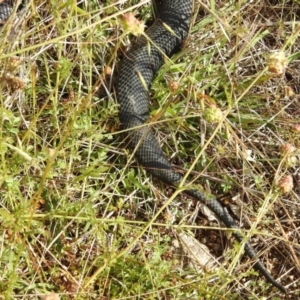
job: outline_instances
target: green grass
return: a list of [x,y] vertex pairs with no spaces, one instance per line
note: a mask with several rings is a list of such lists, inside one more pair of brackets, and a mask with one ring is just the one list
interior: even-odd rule
[[[107,1],[100,5],[95,0],[76,8],[76,1],[31,1],[21,19],[8,22],[0,34],[0,188],[0,299],[36,299],[53,292],[61,299],[262,299],[285,299],[252,269],[253,262],[243,255],[241,247],[221,224],[217,223],[196,201],[150,177],[142,167],[138,167],[125,145],[118,119],[118,108],[114,88],[120,57],[125,54],[131,35],[123,35],[119,17],[129,11],[136,13],[138,18],[147,21],[152,15],[150,6],[138,1],[128,1],[123,4]],[[232,1],[225,3],[210,1],[210,9],[205,5],[195,9],[193,26],[183,49],[159,70],[151,90],[151,115],[155,121],[155,130],[164,150],[176,169],[194,179],[194,184],[223,199],[241,222],[243,232],[248,236],[268,269],[288,288],[292,300],[299,296],[299,232],[299,133],[293,131],[293,125],[300,124],[299,111],[300,76],[299,69],[300,49],[299,30],[299,1]],[[203,270],[195,260],[193,249],[183,244],[181,233],[186,233],[208,247],[215,263]],[[279,49],[288,57],[288,67],[283,75],[276,76],[267,71],[268,56]],[[293,175],[294,188],[288,193],[280,193],[277,182],[285,175]],[[210,123],[209,110],[217,108],[223,113],[216,123]],[[279,148],[286,143],[292,144],[296,150],[290,155],[283,155]],[[178,82],[178,90],[170,91],[170,82]],[[108,74],[106,67],[111,67],[112,74]],[[294,94],[287,92],[288,86]],[[192,245],[198,244],[191,238]]]

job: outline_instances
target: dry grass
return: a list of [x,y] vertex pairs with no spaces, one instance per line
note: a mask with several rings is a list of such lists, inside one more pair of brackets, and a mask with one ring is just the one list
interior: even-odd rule
[[[1,112],[0,177],[1,194],[0,203],[0,295],[6,299],[34,299],[52,292],[51,297],[85,299],[263,299],[296,299],[300,293],[299,271],[300,169],[299,154],[300,134],[296,126],[300,124],[300,44],[299,1],[196,1],[193,24],[190,35],[182,51],[172,58],[172,65],[168,64],[160,69],[152,87],[151,115],[155,117],[163,106],[165,112],[154,127],[165,151],[179,172],[186,172],[208,191],[218,196],[236,217],[267,268],[290,292],[284,297],[252,269],[253,262],[242,256],[241,248],[211,216],[193,200],[152,178],[132,160],[124,145],[118,122],[118,107],[114,92],[114,80],[117,76],[119,60],[126,50],[130,36],[122,37],[118,19],[127,11],[136,12],[139,19],[149,20],[153,14],[147,1],[86,1],[76,6],[76,1],[36,1],[31,2],[4,26],[0,35],[0,108]],[[210,268],[199,268],[184,245],[182,233],[190,233],[209,248],[214,261]],[[280,51],[286,55],[288,64],[283,73],[277,75],[268,70],[268,57]],[[286,176],[291,176],[294,186],[287,194],[281,191],[277,183]],[[222,122],[210,123],[211,110],[217,108],[222,112]],[[180,86],[176,92],[171,92],[169,86],[174,81]],[[295,148],[290,154],[281,147],[288,144]],[[166,201],[171,203],[154,219]]]

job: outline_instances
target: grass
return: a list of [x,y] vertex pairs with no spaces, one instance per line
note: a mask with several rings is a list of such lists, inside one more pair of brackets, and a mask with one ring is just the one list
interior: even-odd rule
[[[159,70],[151,90],[151,116],[156,122],[154,128],[165,152],[178,171],[189,174],[196,185],[217,196],[240,221],[243,232],[249,236],[261,259],[274,276],[288,288],[289,295],[285,298],[252,269],[253,262],[243,256],[241,247],[212,215],[192,199],[148,176],[147,172],[136,164],[126,149],[118,122],[118,107],[114,91],[119,61],[132,37],[122,34],[119,19],[125,12],[132,11],[142,20],[151,20],[152,12],[147,1],[105,2],[90,1],[77,7],[75,1],[37,1],[30,2],[20,19],[12,18],[1,31],[0,56],[1,83],[0,102],[1,117],[0,134],[0,205],[0,294],[2,299],[36,299],[52,293],[52,299],[196,299],[296,299],[299,295],[299,180],[299,132],[294,128],[299,122],[299,56],[299,1],[242,1],[196,3],[193,26],[184,48]],[[268,56],[282,50],[288,59],[288,66],[283,74],[277,76],[267,70]],[[213,259],[209,267],[199,268],[199,260],[203,255],[198,242],[207,246]],[[286,175],[292,175],[294,186],[289,193],[281,193],[277,183]],[[296,148],[291,154],[282,151],[281,146],[288,143]],[[179,88],[173,92],[168,85],[174,81]],[[216,111],[223,114],[212,123]]]

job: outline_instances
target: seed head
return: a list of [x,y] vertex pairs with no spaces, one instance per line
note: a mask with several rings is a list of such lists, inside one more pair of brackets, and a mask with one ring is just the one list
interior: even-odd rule
[[132,13],[127,13],[123,15],[123,16],[120,20],[121,25],[123,26],[124,32],[128,32],[134,34],[132,35],[138,36],[144,33],[144,30],[145,26],[143,22],[138,20]]
[[293,183],[293,179],[291,175],[285,175],[278,181],[277,185],[282,193],[286,193],[290,192],[293,188],[294,187]]

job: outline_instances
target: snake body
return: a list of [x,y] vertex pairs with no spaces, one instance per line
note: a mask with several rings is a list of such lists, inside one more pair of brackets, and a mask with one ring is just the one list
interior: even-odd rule
[[[173,169],[158,143],[151,128],[147,123],[149,116],[149,94],[148,90],[156,72],[164,63],[165,57],[169,57],[180,48],[181,44],[188,34],[192,7],[192,0],[166,0],[161,3],[158,17],[154,24],[146,31],[146,36],[140,36],[122,60],[120,64],[120,68],[116,92],[118,101],[120,106],[119,113],[119,118],[124,129],[127,129],[127,135],[130,141],[130,148],[134,150],[135,155],[140,164],[144,166],[148,172],[166,183],[176,187],[181,183],[182,176],[173,170]],[[185,189],[185,193],[205,204],[228,228],[237,229],[239,228],[233,219],[227,211],[216,199],[207,195],[196,189]],[[249,257],[256,260],[254,268],[261,272],[269,282],[283,292],[286,293],[286,289],[273,278],[261,262],[257,259],[255,251],[247,241],[244,245],[244,250]],[[240,242],[245,242],[243,237],[236,229],[233,233],[236,239]]]
[[11,14],[12,14],[13,10],[13,0],[7,0],[5,1],[0,3],[0,24],[8,19]]
[[[167,0],[162,1],[158,18],[154,24],[146,31],[147,38],[144,36],[139,37],[120,64],[120,70],[117,87],[117,98],[120,105],[119,115],[123,128],[129,130],[127,134],[130,140],[130,147],[134,149],[137,160],[147,169],[147,171],[164,182],[174,186],[178,186],[182,180],[182,176],[174,171],[172,167],[159,145],[149,125],[145,125],[149,118],[149,97],[148,90],[156,72],[164,62],[165,57],[169,57],[179,49],[189,30],[190,18],[192,7],[192,0]],[[215,198],[208,196],[196,189],[186,189],[185,193],[205,204],[228,228],[234,229],[238,229],[238,227],[233,219]],[[254,250],[247,241],[244,245],[245,251],[250,258],[256,259],[254,267],[263,274],[268,281],[284,293],[286,293],[285,288],[277,282],[274,279],[259,260],[258,261]],[[0,4],[0,21],[3,22],[9,17],[13,10],[13,0],[6,0]],[[234,235],[239,242],[244,242],[243,236],[237,231],[233,231]]]

